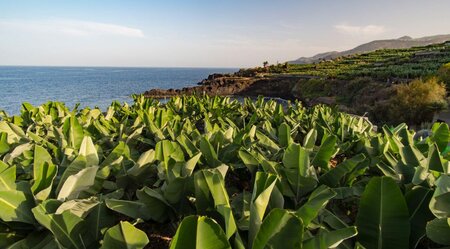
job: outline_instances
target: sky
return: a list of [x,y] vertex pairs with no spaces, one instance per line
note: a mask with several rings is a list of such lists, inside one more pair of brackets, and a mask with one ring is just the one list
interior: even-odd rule
[[121,0],[0,0],[0,65],[93,66],[164,67],[254,67],[265,61],[272,63],[282,62],[327,51],[343,51],[372,40],[396,38],[406,35],[416,37],[440,34],[450,34],[450,1],[446,0],[316,0],[312,1],[292,0],[167,0],[161,1]]

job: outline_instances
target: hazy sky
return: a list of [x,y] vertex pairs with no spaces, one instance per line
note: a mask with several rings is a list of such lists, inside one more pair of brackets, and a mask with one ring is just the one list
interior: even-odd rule
[[191,1],[85,0],[70,1],[66,0],[0,0],[0,65],[69,65],[92,66],[221,67],[246,67],[258,65],[267,60],[272,63],[281,62],[332,50],[344,50],[375,39],[395,38],[405,35],[416,37],[450,33],[450,0],[379,0],[375,1],[357,0],[316,0],[312,1],[290,0],[220,0]]

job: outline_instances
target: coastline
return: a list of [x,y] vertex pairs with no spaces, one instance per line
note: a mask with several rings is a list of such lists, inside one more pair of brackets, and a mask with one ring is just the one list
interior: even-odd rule
[[263,74],[251,75],[241,75],[237,72],[232,74],[212,74],[197,84],[197,86],[187,87],[179,89],[163,89],[155,88],[147,91],[142,94],[146,97],[157,98],[166,98],[181,95],[206,94],[212,96],[228,96],[255,97],[261,95],[267,97],[284,99],[289,100],[299,99],[300,98],[293,93],[293,88],[303,80],[308,79],[311,77],[300,75],[301,76],[277,74],[267,75]]

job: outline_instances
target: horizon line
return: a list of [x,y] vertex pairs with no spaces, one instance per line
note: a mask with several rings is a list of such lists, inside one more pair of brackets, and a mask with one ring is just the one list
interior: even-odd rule
[[252,68],[250,67],[229,67],[225,66],[221,67],[217,66],[107,66],[95,65],[97,66],[89,65],[18,65],[4,64],[0,64],[0,67],[59,67],[64,68],[62,67],[81,68],[89,68],[87,67],[96,68],[170,68],[191,69],[235,69],[248,68]]

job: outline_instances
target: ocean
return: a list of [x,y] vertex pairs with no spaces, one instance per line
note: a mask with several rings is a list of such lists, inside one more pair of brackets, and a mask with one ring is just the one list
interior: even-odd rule
[[80,103],[80,107],[100,107],[103,111],[115,100],[122,102],[132,103],[131,95],[142,93],[153,88],[159,88],[163,89],[178,88],[195,85],[210,74],[234,72],[238,69],[224,68],[130,68],[108,67],[45,67],[11,66],[0,66],[0,109],[4,110],[9,114],[19,114],[22,102],[28,102],[34,105],[39,105],[49,101],[60,101],[72,108],[76,103]]

